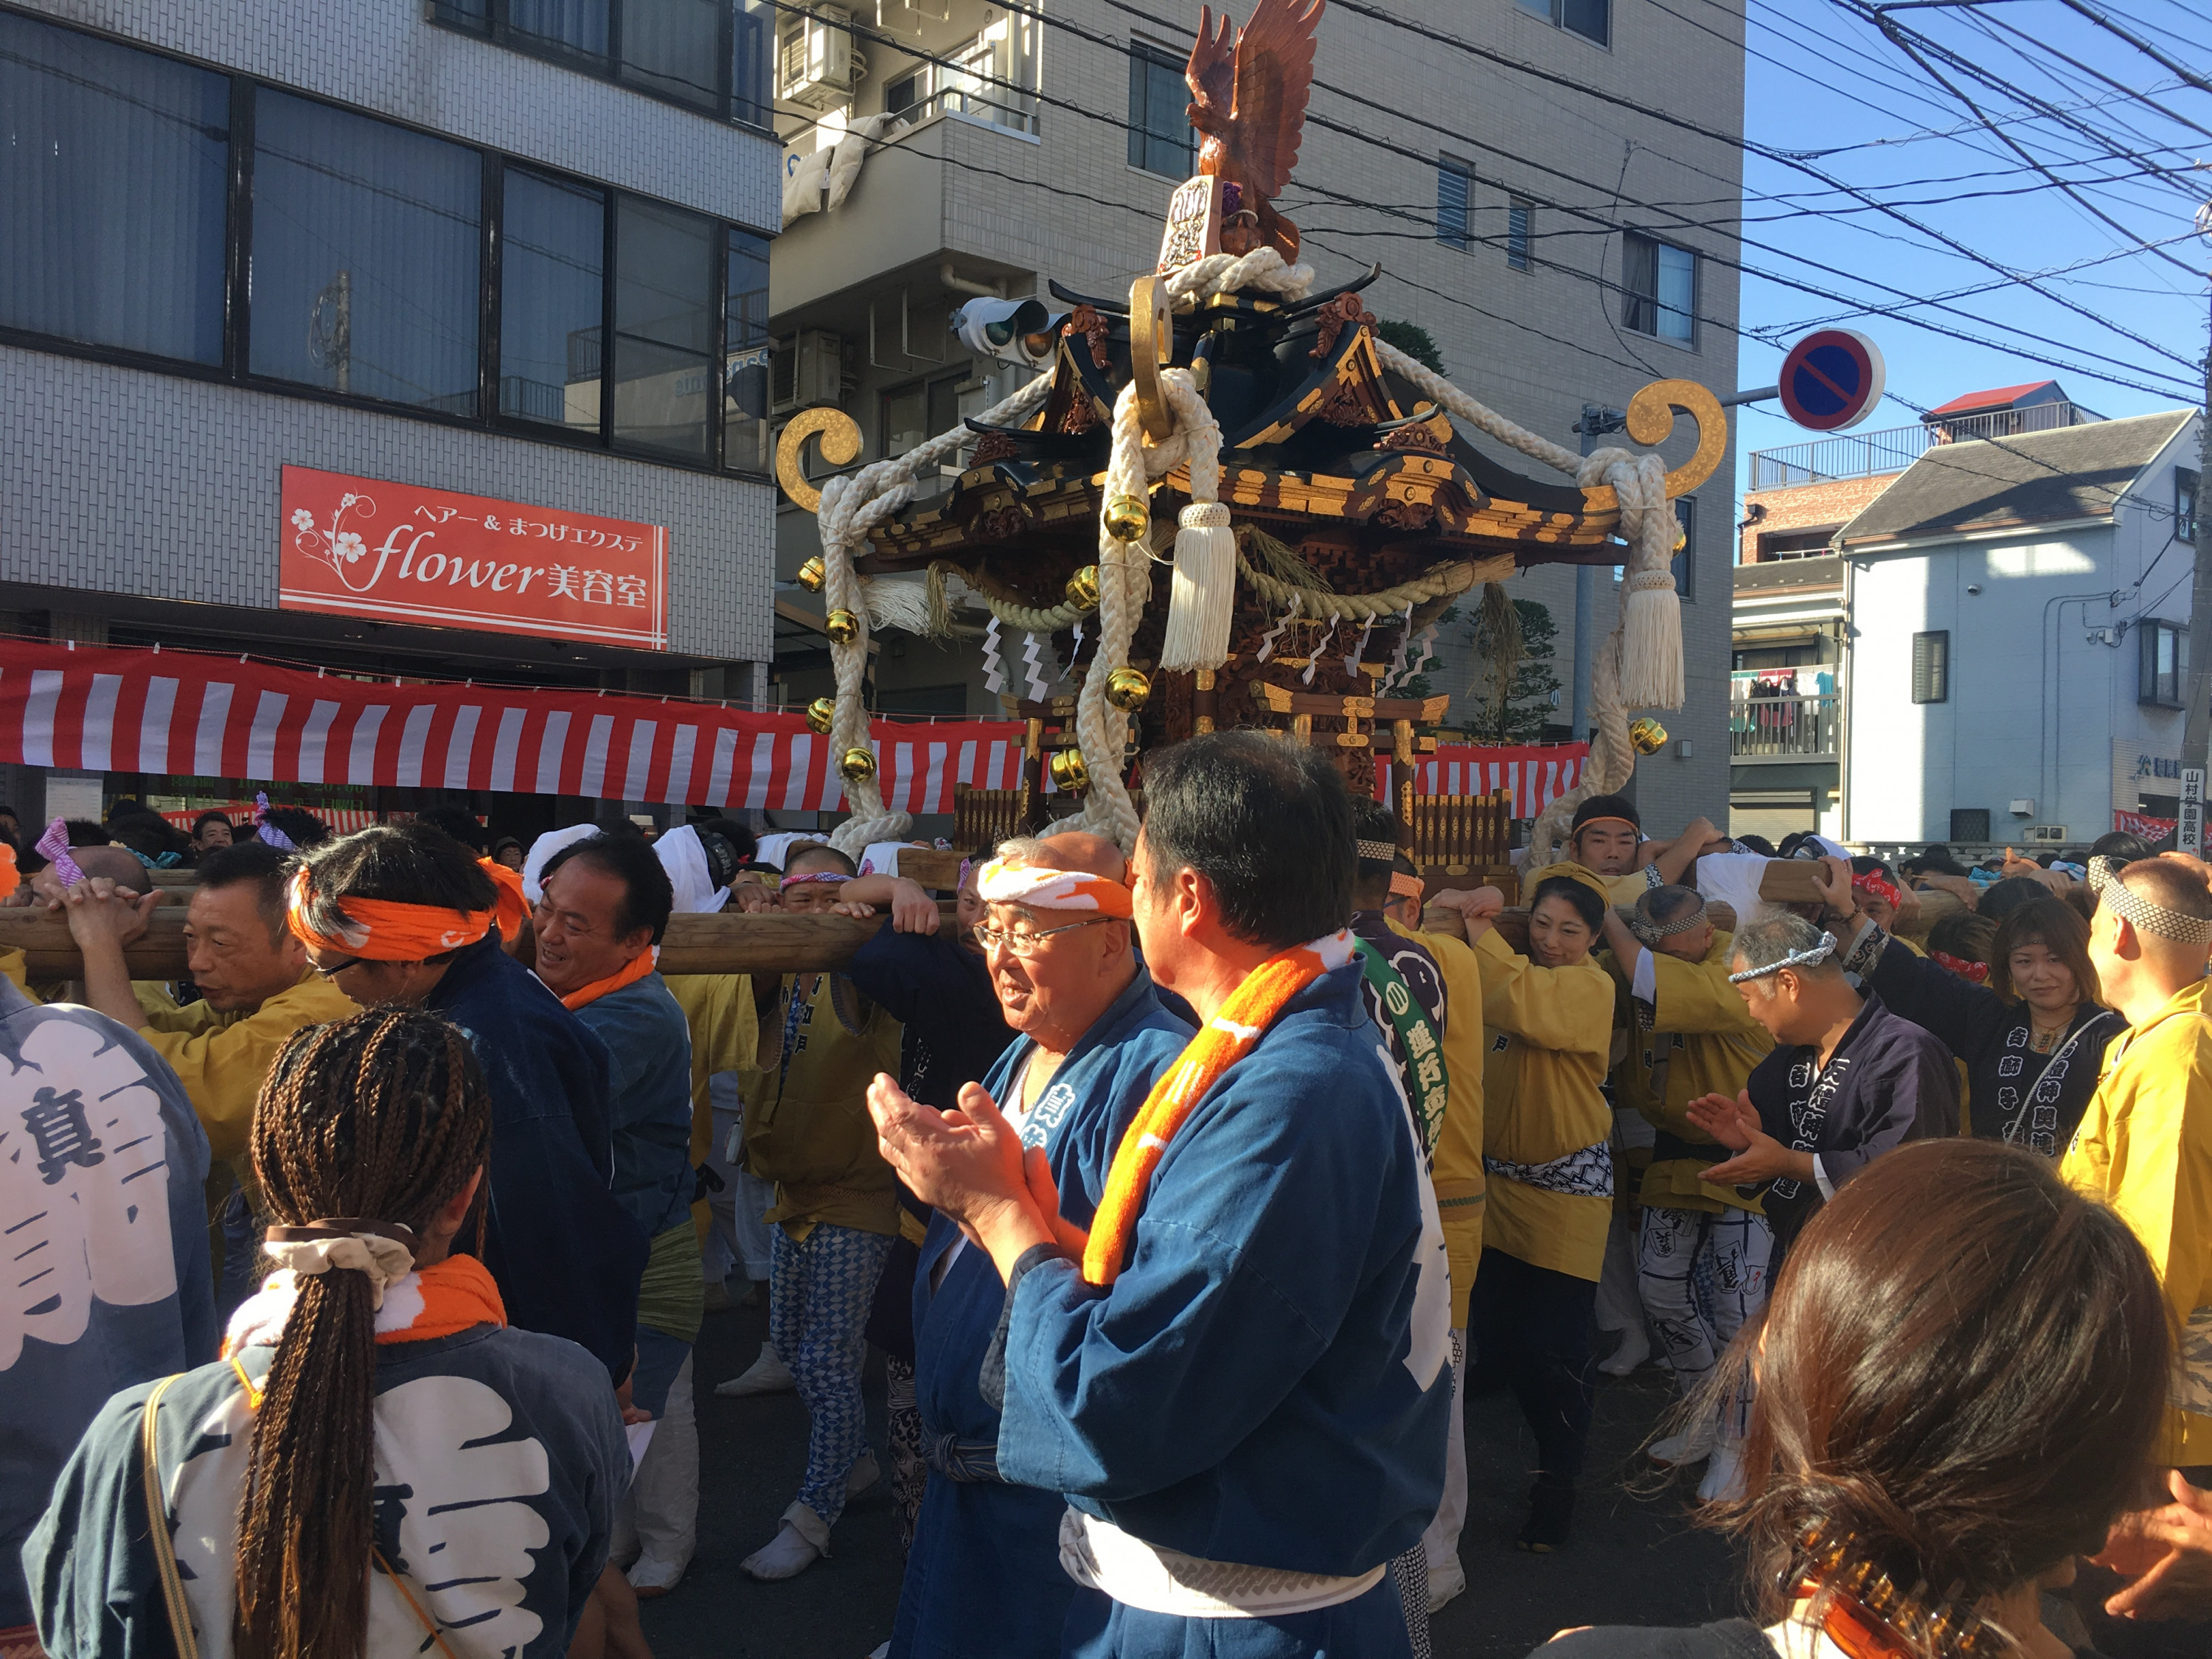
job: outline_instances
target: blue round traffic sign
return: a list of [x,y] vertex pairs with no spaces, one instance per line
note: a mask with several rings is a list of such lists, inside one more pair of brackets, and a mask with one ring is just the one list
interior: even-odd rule
[[1853,330],[1823,329],[1802,337],[1788,352],[1779,375],[1779,398],[1790,418],[1807,429],[1835,433],[1854,427],[1868,417],[1882,398],[1886,372],[1882,356],[1872,339]]

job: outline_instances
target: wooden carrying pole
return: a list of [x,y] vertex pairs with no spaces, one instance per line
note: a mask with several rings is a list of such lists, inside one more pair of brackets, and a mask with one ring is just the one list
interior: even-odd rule
[[[888,921],[887,915],[861,921],[832,915],[759,914],[673,915],[663,942],[659,967],[664,974],[775,974],[838,969],[848,964],[860,945]],[[36,981],[80,980],[82,959],[63,913],[40,909],[0,908],[0,948],[24,950],[28,975]],[[145,935],[125,950],[125,961],[133,979],[160,981],[180,978],[187,973],[183,932],[185,908],[164,904],[152,915]],[[939,905],[949,927],[953,906]]]

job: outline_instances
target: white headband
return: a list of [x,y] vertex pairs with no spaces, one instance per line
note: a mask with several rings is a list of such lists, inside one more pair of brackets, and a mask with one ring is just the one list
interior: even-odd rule
[[1784,969],[1814,967],[1826,962],[1836,950],[1838,942],[1832,933],[1824,933],[1818,945],[1805,951],[1790,952],[1782,959],[1767,965],[1730,974],[1728,977],[1730,983],[1738,983],[1772,975]]

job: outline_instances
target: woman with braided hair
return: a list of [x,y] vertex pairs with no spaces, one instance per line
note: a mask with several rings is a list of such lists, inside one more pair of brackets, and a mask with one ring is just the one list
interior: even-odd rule
[[[496,1284],[471,1249],[481,1249],[491,1113],[486,1085],[465,1035],[434,1015],[387,1007],[299,1032],[279,1054],[255,1111],[252,1152],[271,1221],[264,1249],[282,1268],[234,1315],[218,1362],[113,1397],[87,1431],[25,1553],[46,1648],[78,1659],[159,1650],[258,1659],[475,1659],[567,1653],[605,1569],[613,1513],[630,1473],[622,1422],[600,1364],[568,1340],[509,1328]],[[610,1633],[595,1615],[575,1650],[597,1655]],[[166,1525],[147,1527],[147,1492],[163,1492]]]

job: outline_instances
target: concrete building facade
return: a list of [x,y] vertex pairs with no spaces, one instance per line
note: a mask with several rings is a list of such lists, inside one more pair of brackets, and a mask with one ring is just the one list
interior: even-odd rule
[[[1425,330],[1453,382],[1520,423],[1572,448],[1584,404],[1617,410],[1651,380],[1688,377],[1725,396],[1735,388],[1736,241],[1728,217],[1641,204],[1733,197],[1740,186],[1742,10],[1726,4],[1691,22],[1663,9],[1594,0],[1413,0],[1383,18],[1333,8],[1322,18],[1312,106],[1284,210],[1300,228],[1320,285],[1340,283],[1377,260],[1384,273],[1363,295],[1377,317]],[[887,0],[850,13],[845,88],[787,82],[775,116],[794,186],[770,271],[780,411],[835,401],[862,428],[861,464],[897,453],[1009,392],[1028,371],[968,353],[949,335],[947,313],[977,295],[1049,299],[1048,279],[1085,295],[1117,295],[1155,260],[1169,193],[1194,168],[1182,81],[1197,7],[1064,0],[1030,15],[972,0]],[[1732,466],[1726,462],[1682,511],[1692,535],[1682,573],[1689,703],[1665,721],[1676,742],[1640,764],[1636,788],[1654,831],[1723,806]],[[886,638],[875,672],[882,707],[910,713],[995,714],[972,640],[939,647]],[[796,702],[827,689],[814,598],[787,586],[779,593],[780,694]],[[1510,591],[1547,607],[1558,628],[1555,673],[1571,684],[1576,575],[1550,566],[1523,573]],[[1474,676],[1465,614],[1442,627],[1431,686],[1458,696]],[[811,518],[782,507],[777,567],[786,582],[817,548]],[[841,185],[816,152],[894,115],[906,124],[861,144],[858,174]],[[1616,617],[1613,586],[1600,570],[1589,621],[1601,639]],[[1672,465],[1687,458],[1694,441],[1686,421],[1662,450]],[[1498,451],[1506,465],[1541,474],[1525,456]],[[1569,736],[1565,696],[1550,734]]]
[[[0,462],[0,611],[10,632],[84,641],[246,649],[335,669],[717,697],[760,697],[772,648],[774,499],[765,451],[767,246],[778,228],[777,144],[767,131],[766,9],[679,0],[600,0],[551,15],[495,0],[371,0],[352,6],[275,9],[236,0],[168,7],[137,0],[27,0],[0,8],[10,158],[0,166],[8,252],[0,252],[0,391],[9,428]],[[279,594],[282,474],[289,466],[660,527],[667,542],[665,651],[288,610]],[[26,816],[38,813],[39,778],[0,780]],[[189,793],[188,781],[126,780],[148,795]]]

